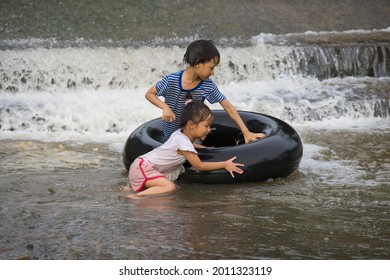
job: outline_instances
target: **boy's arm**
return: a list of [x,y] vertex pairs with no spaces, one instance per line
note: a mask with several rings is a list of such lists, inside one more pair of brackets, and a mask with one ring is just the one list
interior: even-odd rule
[[175,120],[175,115],[166,103],[161,100],[157,97],[157,90],[155,85],[154,85],[146,92],[145,97],[147,100],[157,107],[163,110],[162,117],[163,120],[169,122],[171,122]]
[[245,143],[247,143],[257,140],[255,139],[260,139],[264,137],[266,135],[262,133],[253,133],[249,131],[239,114],[233,105],[226,99],[225,99],[220,102],[220,103],[223,108],[238,126],[242,132],[245,140]]

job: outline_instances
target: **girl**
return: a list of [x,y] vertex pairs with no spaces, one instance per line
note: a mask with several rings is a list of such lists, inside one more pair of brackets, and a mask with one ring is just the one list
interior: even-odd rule
[[149,152],[137,158],[131,165],[129,171],[129,177],[130,183],[135,193],[127,196],[130,198],[138,198],[142,196],[159,195],[167,194],[173,192],[176,188],[175,184],[166,178],[165,174],[178,169],[186,160],[195,168],[200,171],[208,171],[225,168],[231,175],[234,179],[234,172],[242,175],[243,171],[240,167],[244,164],[232,162],[237,158],[235,157],[223,162],[202,162],[199,158],[193,144],[196,139],[200,139],[203,141],[209,132],[213,117],[211,110],[202,102],[189,100],[182,112],[180,128],[174,132],[165,143]]
[[[207,99],[211,104],[219,102],[223,108],[238,126],[244,135],[245,143],[247,143],[264,137],[264,133],[253,133],[249,131],[235,108],[219,90],[215,83],[209,78],[214,72],[214,68],[219,64],[220,58],[219,52],[211,40],[198,40],[191,43],[188,47],[184,56],[184,61],[189,65],[187,69],[166,76],[154,86],[149,89],[145,95],[146,99],[156,106],[162,109],[164,143],[174,131],[178,129],[181,117],[181,113],[184,107],[185,98],[186,94],[191,93],[194,100],[203,101]],[[165,98],[165,102],[159,99],[159,95]]]

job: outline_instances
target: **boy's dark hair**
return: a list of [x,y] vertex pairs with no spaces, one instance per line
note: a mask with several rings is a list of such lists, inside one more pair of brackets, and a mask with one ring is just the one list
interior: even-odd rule
[[211,40],[197,40],[190,43],[190,44],[187,48],[186,52],[184,55],[183,61],[187,63],[191,66],[195,66],[196,64],[203,63],[207,62],[214,58],[218,57],[218,61],[215,63],[218,64],[220,59],[220,54],[213,41]]
[[186,105],[185,106],[183,110],[181,115],[180,128],[184,128],[186,126],[187,122],[191,120],[193,123],[197,124],[207,119],[212,113],[209,107],[202,102],[200,101],[192,101]]

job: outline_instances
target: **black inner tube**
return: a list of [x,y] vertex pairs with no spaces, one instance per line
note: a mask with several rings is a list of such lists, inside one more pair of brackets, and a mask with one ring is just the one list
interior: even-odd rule
[[[199,172],[192,167],[186,164],[186,171],[178,178],[189,182],[212,183],[210,184],[256,181],[263,181],[271,178],[286,177],[298,168],[302,156],[303,150],[302,144],[298,134],[291,126],[279,119],[269,116],[257,113],[240,111],[240,115],[246,125],[251,132],[267,134],[264,138],[255,142],[243,145],[244,141],[243,135],[232,119],[222,110],[213,110],[214,120],[210,130],[212,130],[202,144],[208,148],[198,149],[198,155],[202,161],[224,161],[234,156],[237,156],[237,162],[245,163],[245,172],[237,176],[232,180],[229,173],[224,170],[218,170],[207,172]],[[127,170],[135,158],[163,144],[161,127],[162,125],[162,119],[155,119],[146,123],[138,128],[131,134],[126,143],[123,152],[123,162]]]

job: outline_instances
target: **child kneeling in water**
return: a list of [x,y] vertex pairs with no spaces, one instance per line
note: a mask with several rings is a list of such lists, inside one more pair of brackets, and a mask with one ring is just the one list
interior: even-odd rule
[[226,169],[234,179],[234,172],[242,175],[243,171],[240,167],[245,165],[233,162],[237,157],[233,157],[223,162],[202,162],[198,156],[193,144],[196,139],[204,140],[209,132],[213,118],[211,110],[202,102],[189,100],[188,104],[184,107],[181,118],[180,128],[174,132],[164,144],[141,156],[134,160],[129,169],[129,176],[130,184],[135,193],[127,196],[130,198],[139,198],[142,196],[161,195],[173,192],[176,188],[175,184],[164,175],[176,170],[187,160],[195,169],[201,171],[208,171],[220,169]]

